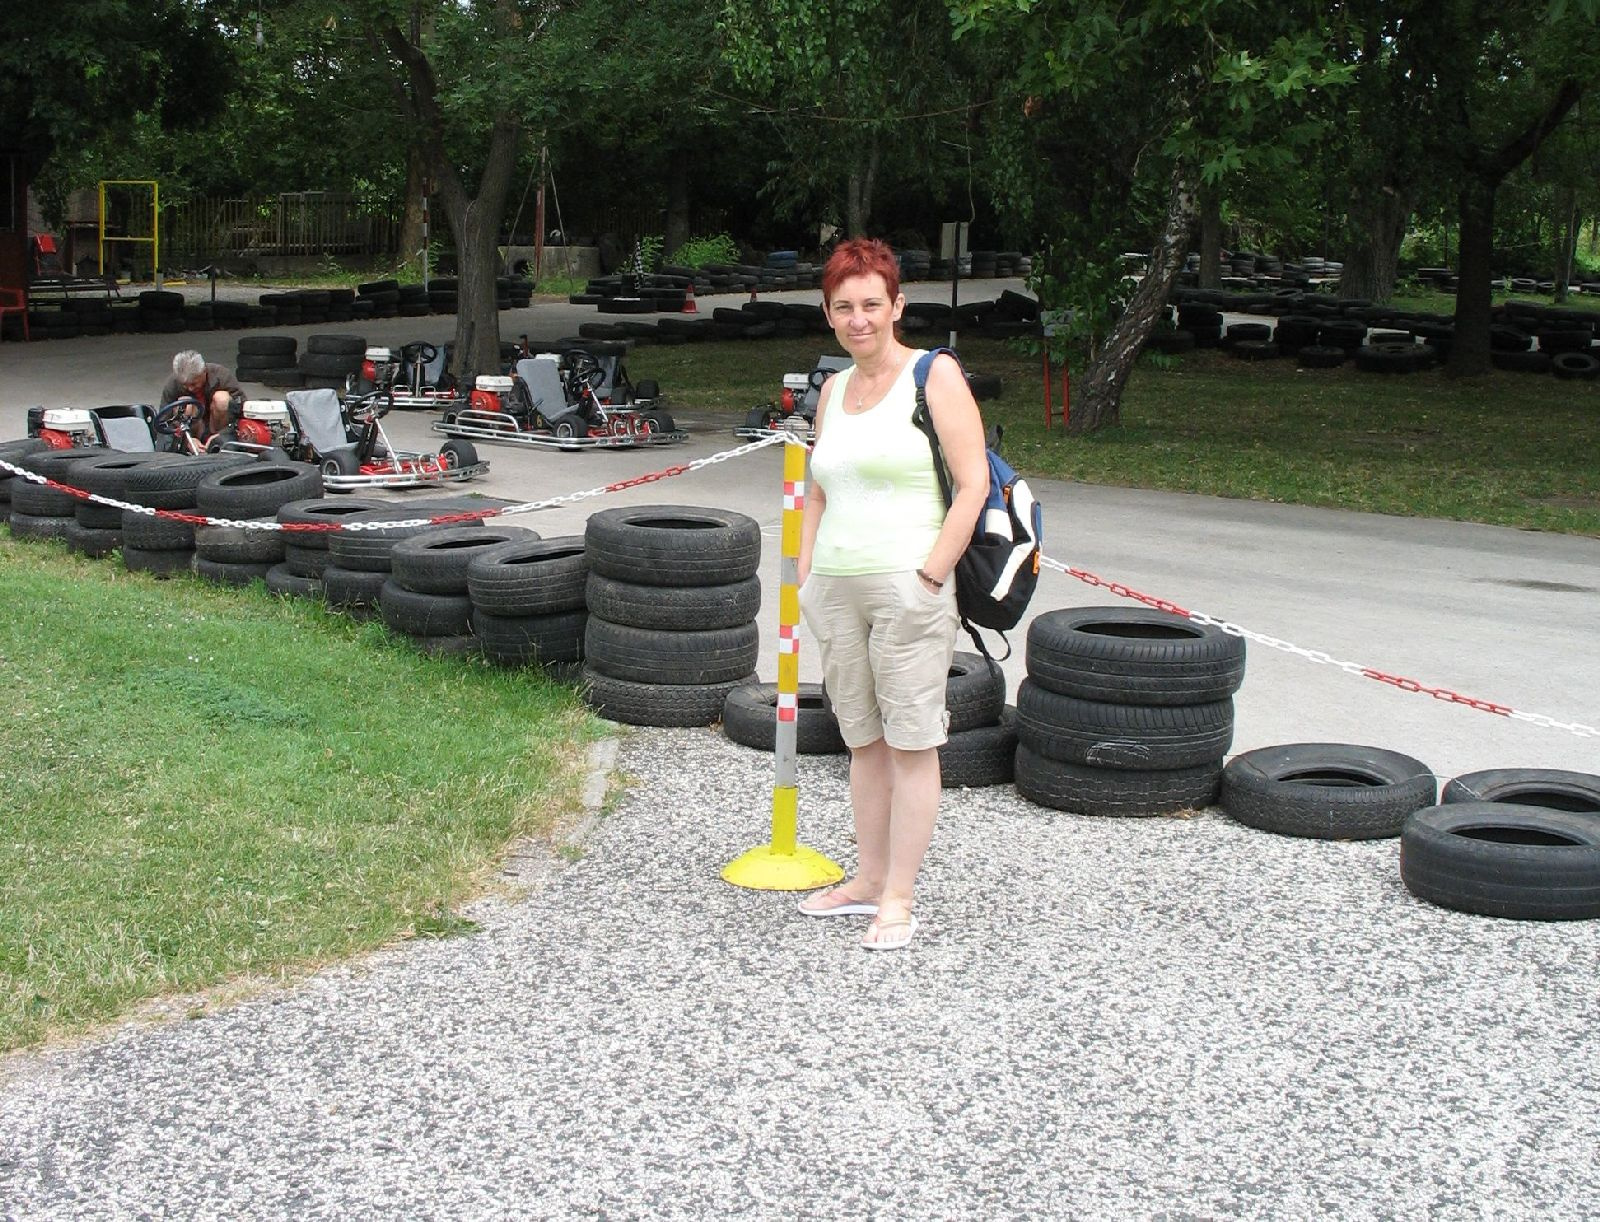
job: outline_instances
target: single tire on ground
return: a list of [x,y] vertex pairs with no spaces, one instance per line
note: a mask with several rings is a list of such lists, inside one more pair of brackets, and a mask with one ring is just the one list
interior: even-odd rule
[[1434,904],[1474,914],[1526,920],[1572,920],[1600,918],[1600,820],[1590,815],[1503,803],[1463,802],[1422,808],[1406,819],[1400,841],[1400,875],[1405,886],[1415,895]]
[[1505,803],[1578,813],[1600,815],[1600,775],[1564,770],[1518,768],[1486,770],[1461,775],[1448,781],[1443,788],[1439,803],[1446,804],[1473,801]]
[[1014,775],[1014,763],[1017,747],[1016,715],[1014,708],[1003,708],[996,722],[950,732],[946,742],[938,748],[942,788],[985,787],[1011,783]]
[[66,540],[69,528],[76,526],[76,518],[70,515],[39,515],[23,513],[13,510],[8,519],[9,528],[13,538],[39,540]]
[[1280,834],[1313,838],[1349,840],[1397,837],[1409,814],[1436,801],[1436,780],[1428,766],[1409,756],[1373,747],[1346,744],[1304,743],[1262,748],[1235,756],[1225,768],[1219,805],[1231,817],[1245,825]]

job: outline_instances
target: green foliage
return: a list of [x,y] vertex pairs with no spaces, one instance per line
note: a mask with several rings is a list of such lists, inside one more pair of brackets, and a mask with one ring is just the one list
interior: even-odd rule
[[671,262],[676,265],[699,268],[711,263],[734,263],[739,261],[739,247],[728,233],[720,233],[715,235],[690,238],[670,254]]

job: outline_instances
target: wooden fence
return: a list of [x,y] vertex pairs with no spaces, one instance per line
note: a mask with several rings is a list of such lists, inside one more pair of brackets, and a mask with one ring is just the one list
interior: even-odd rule
[[401,220],[393,210],[374,211],[349,193],[316,191],[262,195],[236,195],[200,197],[162,208],[162,261],[172,263],[202,263],[262,256],[358,257],[395,254]]

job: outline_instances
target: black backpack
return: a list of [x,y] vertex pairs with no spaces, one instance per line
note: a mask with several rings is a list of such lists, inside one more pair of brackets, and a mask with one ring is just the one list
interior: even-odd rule
[[[1011,653],[1004,632],[1018,625],[1037,585],[1042,534],[1042,511],[1027,483],[998,455],[999,428],[988,450],[989,488],[985,506],[976,523],[971,540],[954,569],[957,605],[963,626],[985,658],[990,656],[977,630],[979,626],[997,631]],[[927,406],[925,387],[932,361],[942,352],[960,360],[950,348],[937,348],[918,358],[913,371],[916,399],[913,422],[928,438],[935,471],[947,509],[952,501],[951,481]]]

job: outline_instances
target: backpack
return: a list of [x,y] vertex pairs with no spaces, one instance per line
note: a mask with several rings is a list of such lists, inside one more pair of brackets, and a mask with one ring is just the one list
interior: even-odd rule
[[[997,453],[999,428],[988,450],[989,492],[970,541],[954,570],[957,604],[961,623],[985,658],[991,657],[976,628],[984,627],[998,632],[1011,655],[1005,631],[1018,625],[1037,585],[1042,537],[1042,511],[1027,483]],[[913,371],[916,399],[913,423],[928,437],[934,468],[947,509],[952,501],[951,481],[927,406],[925,387],[932,361],[942,352],[959,359],[950,348],[936,348],[918,359]]]

